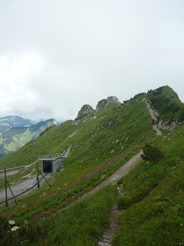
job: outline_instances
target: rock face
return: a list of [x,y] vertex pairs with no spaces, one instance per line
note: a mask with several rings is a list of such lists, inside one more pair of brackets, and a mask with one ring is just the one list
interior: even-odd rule
[[92,114],[96,111],[89,105],[86,104],[83,106],[82,107],[78,113],[77,118],[78,118],[83,115],[86,114],[84,115],[88,114],[86,115],[91,114]]
[[119,99],[115,96],[111,96],[107,98],[107,105],[112,104],[120,103]]
[[107,105],[112,104],[120,103],[120,102],[116,96],[111,96],[106,99],[102,99],[104,100],[99,101],[96,107],[96,112],[97,112],[107,107]]
[[96,107],[96,112],[97,112],[105,108],[107,104],[107,99],[101,99],[103,100],[99,101]]
[[160,120],[158,124],[158,128],[162,130],[168,130],[172,131],[178,124],[178,122],[176,121],[171,122],[169,126],[168,122],[164,122],[163,120]]
[[95,112],[95,110],[89,105],[85,104],[85,106],[84,104],[78,113],[77,118],[73,121],[72,125],[78,125],[81,121],[85,121],[88,117],[92,116]]

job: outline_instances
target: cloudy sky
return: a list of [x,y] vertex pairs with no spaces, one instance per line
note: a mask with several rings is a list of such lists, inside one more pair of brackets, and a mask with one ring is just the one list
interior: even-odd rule
[[76,118],[79,109],[85,104],[90,104],[94,109],[99,101],[110,96],[117,96],[121,102],[129,99],[139,93],[165,85],[169,85],[178,95],[181,101],[184,103],[184,0],[75,0],[0,0],[0,117],[11,115],[17,115],[37,121],[55,118],[58,122]]

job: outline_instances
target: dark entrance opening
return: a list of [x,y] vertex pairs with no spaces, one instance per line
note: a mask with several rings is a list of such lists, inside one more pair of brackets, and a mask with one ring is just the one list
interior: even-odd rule
[[52,171],[51,164],[53,162],[49,161],[43,161],[43,173],[50,173]]

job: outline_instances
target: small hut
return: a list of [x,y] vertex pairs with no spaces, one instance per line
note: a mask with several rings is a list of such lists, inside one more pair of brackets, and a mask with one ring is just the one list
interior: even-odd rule
[[62,164],[65,157],[66,156],[39,156],[38,159],[42,161],[42,173],[55,173],[59,168]]

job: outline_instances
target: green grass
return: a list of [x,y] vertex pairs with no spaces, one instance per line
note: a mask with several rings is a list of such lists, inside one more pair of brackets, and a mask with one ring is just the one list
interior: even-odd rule
[[[159,145],[165,150],[165,159],[156,164],[143,161],[134,168],[129,175],[118,182],[123,184],[125,192],[123,197],[119,199],[118,204],[123,210],[119,220],[121,228],[118,234],[113,241],[113,245],[180,245],[183,241],[184,229],[183,225],[184,217],[183,201],[184,197],[184,160],[183,156],[184,140],[181,134],[184,129],[184,124],[181,124],[176,130],[163,136],[162,141],[159,141]],[[170,137],[169,144],[165,141],[166,137],[168,142],[168,134]]]
[[152,107],[154,107],[157,111],[159,113],[159,117],[158,120],[162,120],[161,119],[165,121],[169,124],[173,121],[175,120],[179,121],[183,121],[184,119],[184,105],[179,99],[177,94],[168,86],[164,86],[154,90],[150,90],[147,95],[147,97],[151,103]]
[[[38,155],[50,154],[52,149],[53,155],[59,154],[71,146],[71,152],[64,162],[64,170],[51,175],[47,180],[52,184],[51,188],[45,183],[25,196],[17,199],[18,205],[10,201],[8,211],[4,206],[0,208],[2,222],[0,227],[4,242],[10,242],[7,245],[29,245],[97,245],[98,238],[102,235],[109,218],[112,205],[116,200],[119,206],[123,211],[119,219],[120,230],[113,241],[113,245],[173,245],[181,243],[183,230],[183,208],[182,204],[184,188],[183,180],[184,152],[184,142],[183,138],[184,124],[182,123],[172,132],[165,130],[162,136],[157,136],[151,125],[151,118],[145,103],[141,101],[145,94],[140,94],[123,104],[110,105],[105,109],[98,112],[95,116],[89,117],[86,121],[74,126],[70,120],[58,126],[47,129],[39,138],[30,142],[17,151],[6,156],[0,160],[0,168],[28,165],[38,159]],[[111,186],[69,209],[60,213],[57,212],[85,194],[107,178],[116,170],[144,147],[145,143],[158,147],[164,154],[164,159],[156,163],[142,161],[125,177],[118,182],[123,184],[124,196],[117,200],[116,187]],[[33,167],[7,178],[11,183],[21,180],[24,175],[32,171]],[[15,234],[8,232],[10,228],[6,222],[13,218],[21,229]]]
[[[105,188],[96,194],[91,197],[87,197],[84,201],[68,209],[61,212],[57,212],[53,213],[53,211],[49,210],[40,214],[33,215],[31,219],[26,217],[24,221],[22,221],[14,214],[14,219],[16,223],[21,229],[14,233],[10,233],[11,226],[6,223],[5,219],[1,219],[1,232],[6,231],[7,235],[0,241],[0,245],[24,245],[24,243],[29,243],[29,245],[91,245],[97,245],[98,239],[102,234],[105,228],[109,221],[109,215],[116,198],[117,194],[117,186],[110,186]],[[20,212],[25,213],[24,208],[20,208]],[[12,216],[8,215],[8,220],[12,219]],[[35,225],[35,220],[37,222]]]
[[184,233],[183,222],[184,218],[183,201],[183,194],[184,190],[183,175],[180,174],[184,172],[184,162],[181,162],[176,169],[172,170],[166,176],[163,181],[159,183],[157,187],[150,191],[149,196],[145,197],[141,202],[135,203],[127,210],[123,211],[120,217],[119,221],[121,225],[121,230],[113,241],[113,245],[178,245],[182,242]]

